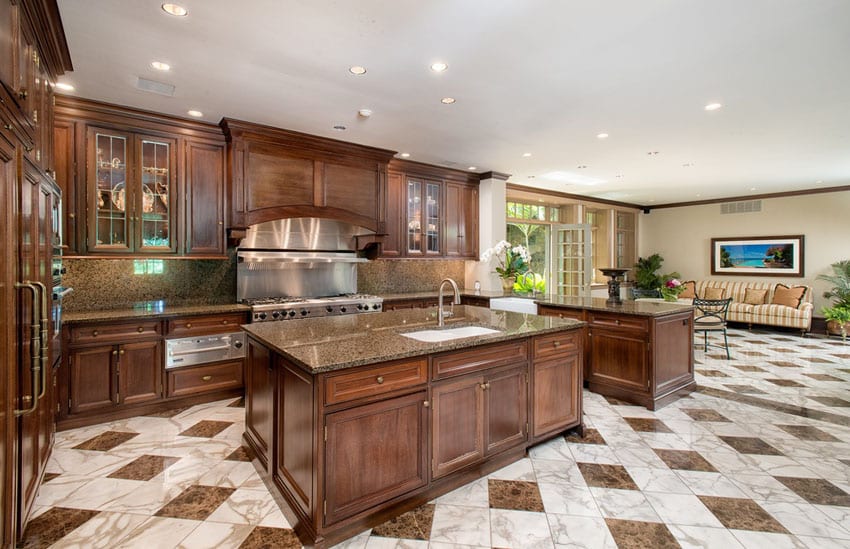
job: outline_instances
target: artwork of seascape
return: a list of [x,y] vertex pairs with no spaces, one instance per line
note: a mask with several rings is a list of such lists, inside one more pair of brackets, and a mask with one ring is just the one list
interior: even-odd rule
[[793,244],[763,243],[732,244],[722,245],[720,249],[721,259],[721,267],[726,268],[767,268],[774,269],[793,268]]

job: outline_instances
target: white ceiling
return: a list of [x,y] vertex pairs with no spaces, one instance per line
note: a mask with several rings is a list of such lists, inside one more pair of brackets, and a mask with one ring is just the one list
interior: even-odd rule
[[[204,120],[214,123],[229,117],[411,153],[411,160],[512,174],[511,182],[646,205],[850,184],[850,0],[366,0],[184,0],[189,16],[177,19],[162,12],[159,0],[58,0],[75,70],[61,79],[76,86],[78,96],[184,116],[189,108],[204,111]],[[173,98],[140,91],[135,86],[138,76],[176,85]],[[544,180],[544,173],[569,172],[605,181],[591,186]],[[173,68],[166,74],[149,67],[152,60],[168,62]],[[439,59],[450,66],[443,74],[432,73],[428,66]],[[368,73],[358,77],[347,72],[350,65],[366,66]],[[706,113],[704,104],[722,102],[723,109]],[[362,107],[375,111],[367,120],[356,115]],[[454,105],[440,104],[445,95],[458,99]],[[332,131],[334,124],[345,124],[347,131]]]

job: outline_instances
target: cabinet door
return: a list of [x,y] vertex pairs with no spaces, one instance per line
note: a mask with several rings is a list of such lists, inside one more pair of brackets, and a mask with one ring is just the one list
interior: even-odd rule
[[[16,343],[17,319],[17,302],[13,283],[12,266],[18,261],[10,245],[0,257],[0,320],[0,363],[4,364],[0,378],[0,450],[0,503],[0,545],[10,545],[13,530],[12,525],[16,507],[13,502],[12,478],[4,473],[14,468],[15,457],[13,451],[15,447],[13,420],[9,411],[18,405],[18,400],[14,389],[17,384],[19,354]],[[0,242],[14,242],[16,226],[9,222],[17,180],[17,151],[6,132],[0,129],[0,209],[3,213],[3,220],[0,224]],[[11,70],[10,51],[0,52],[0,64],[4,68],[0,76],[6,76],[6,70]],[[7,2],[0,2],[0,22],[9,13],[11,5]],[[9,37],[0,32],[0,47],[11,47],[6,41]],[[5,125],[6,119],[0,119]]]
[[387,179],[387,188],[384,220],[386,234],[381,244],[381,256],[386,257],[398,257],[403,255],[403,243],[406,237],[406,229],[402,220],[405,198],[405,179],[403,174],[395,172],[389,172]]
[[326,415],[327,439],[325,447],[326,486],[333,487],[327,493],[327,509],[324,524],[330,524],[399,495],[425,485],[427,481],[426,458],[427,436],[426,391],[421,391],[413,394],[361,406],[335,413]]
[[534,362],[532,368],[532,436],[536,438],[560,431],[579,422],[580,406],[580,391],[579,374],[581,366],[579,362],[580,354],[575,353],[545,361]]
[[162,398],[162,371],[163,367],[162,350],[162,342],[158,340],[122,344],[119,348],[119,403],[124,404],[134,404],[152,401]]
[[63,214],[60,221],[61,225],[62,244],[66,247],[63,253],[68,254],[74,254],[78,251],[76,213],[77,190],[74,149],[75,145],[75,123],[62,120],[55,122],[53,126],[54,137],[54,165],[56,182],[62,192],[62,206]]
[[406,252],[407,256],[440,255],[443,245],[442,182],[407,176],[406,181],[406,215]]
[[259,457],[264,467],[268,467],[270,454],[269,443],[271,439],[273,424],[274,382],[273,368],[269,351],[266,347],[254,341],[249,338],[246,368],[246,394],[245,398],[246,420],[246,434],[254,445]]
[[223,146],[189,142],[186,146],[186,211],[185,215],[186,233],[186,253],[190,255],[197,254],[208,254],[223,255],[225,251],[224,221],[225,209],[225,190],[224,169],[225,155]]
[[520,367],[488,374],[484,380],[485,416],[485,453],[489,455],[523,444],[527,437],[527,399],[528,389],[526,371],[526,367]]
[[158,137],[136,136],[135,166],[138,182],[134,181],[132,189],[132,202],[128,202],[127,208],[133,220],[136,251],[162,253],[174,252],[177,248],[176,214],[177,210],[176,157],[176,140]]
[[88,178],[87,187],[88,199],[87,244],[86,248],[90,251],[105,252],[128,252],[134,249],[132,222],[132,215],[129,210],[133,199],[131,160],[132,146],[131,134],[91,127],[87,131]]
[[446,224],[445,233],[446,237],[445,252],[447,257],[477,257],[478,189],[472,186],[454,183],[446,183]]
[[593,328],[590,339],[590,366],[589,383],[601,383],[611,385],[616,385],[629,390],[644,394],[649,392],[650,375],[649,371],[648,350],[645,334],[636,331]]
[[484,458],[484,385],[483,378],[479,376],[470,376],[458,380],[434,384],[432,388],[433,407],[432,426],[432,477],[438,478]]
[[102,346],[72,349],[69,354],[70,398],[70,414],[74,414],[112,407],[117,403],[118,394],[117,381],[117,362],[118,350],[115,345]]

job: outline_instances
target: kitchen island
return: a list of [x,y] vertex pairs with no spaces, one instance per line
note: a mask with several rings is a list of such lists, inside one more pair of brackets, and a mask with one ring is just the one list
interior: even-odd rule
[[[375,525],[523,457],[529,446],[581,425],[581,372],[585,322],[513,313],[470,306],[457,306],[443,329],[437,328],[437,309],[409,309],[378,313],[243,325],[249,337],[246,373],[246,443],[255,451],[265,480],[274,494],[282,496],[294,514],[293,526],[304,543],[326,546]],[[454,328],[490,329],[491,333],[442,341],[419,341],[404,334],[433,330],[419,338],[439,338]]]
[[625,300],[615,305],[609,304],[606,299],[556,296],[547,296],[536,301],[540,315],[587,321],[585,348],[584,378],[591,391],[645,406],[651,410],[657,409],[694,390],[696,386],[693,365],[693,306],[683,304],[637,300]]

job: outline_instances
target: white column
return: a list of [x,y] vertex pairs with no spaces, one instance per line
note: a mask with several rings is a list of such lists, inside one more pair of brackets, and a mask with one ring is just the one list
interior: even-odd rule
[[[479,254],[506,238],[506,182],[510,175],[496,172],[489,172],[482,175],[479,187]],[[466,261],[465,288],[469,290],[473,289],[475,281],[480,281],[482,290],[502,290],[501,282],[494,270],[496,265],[494,261],[484,264],[479,261]]]

